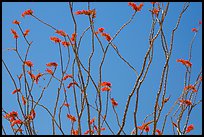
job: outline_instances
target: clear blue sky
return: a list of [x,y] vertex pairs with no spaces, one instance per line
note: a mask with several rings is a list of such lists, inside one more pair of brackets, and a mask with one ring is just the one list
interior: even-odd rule
[[[10,31],[11,28],[16,30],[20,36],[19,28],[11,22],[15,19],[19,20],[23,29],[31,29],[27,39],[33,42],[28,58],[34,63],[34,75],[38,72],[44,72],[46,68],[45,64],[52,61],[60,63],[58,49],[57,45],[50,41],[50,36],[58,36],[53,30],[33,18],[28,16],[22,19],[21,14],[28,9],[32,9],[37,17],[59,29],[66,31],[70,35],[73,33],[74,29],[72,20],[70,14],[68,3],[60,2],[44,3],[46,2],[2,2],[2,57],[7,64],[17,82],[17,76],[22,72],[21,67],[21,63],[14,52],[5,49],[15,47],[15,41]],[[198,26],[198,21],[202,19],[202,2],[192,2],[182,18],[178,30],[176,31],[172,55],[170,61],[170,67],[167,91],[167,96],[171,94],[171,99],[166,105],[163,115],[167,113],[172,104],[179,96],[183,88],[184,82],[185,67],[176,61],[176,59],[188,59],[188,47],[192,39],[194,34],[191,29]],[[148,10],[152,8],[152,4],[149,2],[144,4],[142,11],[137,13],[135,17],[131,23],[123,29],[117,38],[113,42],[118,48],[123,57],[127,60],[140,72],[144,56],[148,48],[148,38],[151,26],[151,14]],[[120,59],[112,48],[108,51],[103,70],[103,74],[102,81],[110,81],[112,84],[111,96],[118,101],[119,105],[116,109],[118,113],[121,122],[125,105],[129,94],[136,78],[131,69]],[[140,94],[138,115],[138,124],[140,125],[145,117],[153,111],[153,105],[159,85],[162,69],[165,62],[161,44],[158,38],[155,42],[154,51],[154,55],[152,63],[146,79],[141,88]],[[128,6],[127,2],[96,2],[91,4],[91,8],[95,8],[97,12],[95,22],[95,28],[104,27],[106,32],[113,36],[124,23],[127,22],[133,13],[132,8]],[[20,110],[16,103],[16,95],[11,94],[15,87],[4,66],[2,68],[2,107],[9,112],[13,110],[20,112]],[[202,28],[198,33],[193,45],[192,56],[192,73],[191,82],[194,83],[199,72],[202,67]],[[184,4],[179,2],[177,3],[170,3],[169,11],[164,24],[164,30],[169,46],[171,31],[175,26],[179,14]],[[46,111],[37,106],[36,113],[35,126],[39,134],[52,134],[52,127],[51,120]],[[190,133],[195,134],[202,134],[202,104],[199,104],[192,112],[189,123],[195,124],[195,129]],[[55,101],[58,84],[57,82],[52,82],[50,87],[46,91],[43,98],[40,102],[53,111],[52,107]],[[87,60],[91,51],[91,39],[89,31],[82,41],[79,57],[87,67]],[[100,46],[96,41],[96,52],[93,57],[92,67],[92,74],[96,81],[98,81],[98,65],[101,60],[102,53],[99,47]],[[134,98],[130,104],[130,108],[127,117],[127,121],[124,130],[128,135],[134,127],[133,119],[134,105]],[[89,26],[88,16],[75,16],[78,24],[78,36]],[[115,116],[111,106],[109,106],[109,114],[107,119],[115,132],[119,130],[115,120]],[[67,135],[70,130],[70,121],[66,118],[67,110],[62,108],[62,116],[63,126]],[[27,45],[21,35],[19,41],[19,51],[24,56]],[[71,90],[67,90],[69,103],[71,104],[71,110],[74,116],[75,114],[73,95]],[[87,9],[87,3],[78,2],[74,4],[74,11]],[[41,78],[39,82],[32,92],[34,96],[39,97],[39,85],[44,86],[44,82]],[[91,103],[94,103],[93,97],[95,97],[95,90],[91,85],[87,91]],[[2,119],[7,133],[11,133],[9,123],[4,119]],[[172,134],[171,124],[168,124],[163,134]],[[202,87],[198,92],[198,99],[202,99]],[[91,117],[97,117],[96,113],[92,109]],[[104,38],[100,37],[104,45],[107,45],[107,42]],[[60,95],[60,105],[63,100],[63,94]],[[84,132],[89,128],[85,125],[82,132]],[[107,130],[101,134],[108,134],[111,133]],[[60,66],[58,66],[57,74],[60,72]],[[71,68],[70,66],[67,73],[71,73]],[[105,102],[106,95],[104,93],[103,98]],[[67,85],[71,81],[66,81]],[[82,118],[86,123],[86,118]],[[158,127],[160,129],[161,122]],[[47,75],[45,78],[48,79]]]

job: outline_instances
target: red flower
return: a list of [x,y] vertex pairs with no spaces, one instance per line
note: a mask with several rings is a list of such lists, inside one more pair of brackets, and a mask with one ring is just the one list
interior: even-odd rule
[[186,133],[188,133],[192,130],[194,129],[194,125],[192,124],[188,126],[186,130]]
[[142,3],[141,2],[138,6],[133,2],[128,2],[128,6],[131,6],[133,10],[137,11],[141,11],[142,8],[144,4]]
[[156,14],[154,15],[158,16],[159,10],[160,9],[155,8],[152,10],[152,14]]
[[178,59],[175,61],[180,62],[184,65],[190,67],[192,66],[192,63],[190,61],[182,59]]
[[151,4],[154,4],[158,2],[156,2],[151,2]]
[[156,132],[159,134],[157,135],[162,135],[162,132],[158,129],[156,129]]
[[26,101],[23,95],[22,94],[22,99],[23,105],[26,105]]
[[69,88],[74,85],[77,85],[77,82],[73,81],[75,82],[72,82],[66,87]]
[[24,64],[30,67],[33,67],[34,66],[32,62],[28,60],[24,62]]
[[108,87],[104,87],[100,90],[105,91],[110,91],[112,89]]
[[39,79],[43,74],[42,73],[38,73],[35,78],[36,85],[37,84],[38,84]]
[[47,63],[46,66],[49,67],[53,67],[51,66],[57,67],[59,65],[55,62],[49,62],[51,63]]
[[64,80],[66,80],[68,78],[73,78],[72,74],[68,74],[64,76],[63,79]]
[[61,41],[59,38],[55,37],[50,37],[50,41],[51,40],[56,43],[60,43]]
[[70,42],[63,41],[61,42],[64,47],[68,47],[70,44]]
[[12,29],[11,30],[11,31],[14,36],[12,36],[16,39],[19,37],[16,31]]
[[22,13],[22,17],[25,17],[25,15],[32,15],[33,13],[34,12],[30,9],[27,10]]
[[31,78],[31,79],[35,80],[36,78],[34,74],[33,74],[29,71],[27,71]]
[[[88,130],[84,132],[84,135],[87,135],[89,133],[89,130]],[[94,130],[92,130],[90,131],[92,135],[94,132]]]
[[17,77],[20,79],[21,79],[23,75],[24,74],[19,74],[21,75]]
[[181,100],[179,99],[180,102],[186,104],[187,106],[192,105],[192,102],[189,100]]
[[71,39],[71,40],[73,43],[76,39],[77,34],[75,33],[73,33]]
[[111,102],[113,106],[118,106],[118,103],[113,99],[115,98],[111,98]]
[[149,132],[150,131],[150,127],[148,125],[144,128],[145,132]]
[[5,118],[14,118],[18,116],[18,112],[14,111],[13,111],[9,113],[8,113],[3,117]]
[[104,28],[98,28],[98,30],[101,34],[104,30]]
[[77,121],[76,120],[76,118],[70,114],[67,114],[67,117],[73,122]]
[[36,113],[34,109],[33,109],[31,109],[30,114],[30,115],[33,121],[34,117],[35,119]]
[[20,124],[24,123],[20,120],[14,120],[13,122],[12,120],[11,127],[12,127],[16,124]]
[[101,86],[106,86],[111,87],[112,86],[110,82],[107,82],[105,81],[101,83]]
[[11,23],[19,25],[21,23],[19,21],[15,20]]
[[106,128],[104,127],[102,127],[101,130],[102,131],[106,130]]
[[77,15],[84,15],[82,14],[87,15],[92,15],[92,18],[95,18],[96,16],[96,10],[94,9],[90,10],[79,10],[74,13]]
[[72,134],[74,135],[78,135],[78,130],[72,130]]
[[192,85],[187,85],[189,86],[184,87],[184,91],[188,90],[192,90],[193,92],[197,92],[197,91],[196,87]]
[[14,94],[17,92],[20,92],[20,89],[16,89],[11,93]]
[[71,106],[67,103],[62,104],[67,107]]
[[199,31],[195,28],[192,28],[192,32],[197,32]]
[[53,71],[50,69],[46,68],[46,70],[49,74],[53,74]]
[[28,28],[27,31],[26,29],[23,35],[26,36],[27,36],[30,31]]
[[62,30],[56,30],[55,32],[60,35],[65,37],[66,36],[68,35]]
[[174,122],[171,123],[176,127],[178,127],[176,123]]
[[90,125],[94,123],[95,119],[95,117],[91,119],[89,123],[90,123]]
[[110,35],[106,33],[103,32],[101,35],[105,37],[107,41],[110,41],[112,39]]
[[200,26],[202,23],[202,21],[199,21]]

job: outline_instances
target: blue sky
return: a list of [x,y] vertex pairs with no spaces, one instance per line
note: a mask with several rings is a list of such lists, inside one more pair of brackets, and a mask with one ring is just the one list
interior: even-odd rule
[[[52,61],[60,63],[58,50],[58,46],[49,40],[50,36],[58,36],[53,30],[33,18],[28,16],[22,19],[21,15],[25,10],[30,9],[34,10],[34,15],[58,29],[63,30],[70,35],[74,32],[74,28],[70,13],[68,3],[60,2],[20,2],[16,3],[12,2],[2,2],[2,58],[7,64],[16,81],[18,75],[22,72],[21,67],[21,63],[14,52],[5,49],[15,47],[15,41],[10,31],[11,28],[16,30],[20,36],[19,28],[11,22],[15,19],[19,20],[23,29],[30,29],[30,33],[27,37],[29,41],[33,41],[28,57],[34,64],[34,75],[38,72],[43,72],[46,68],[45,64]],[[167,113],[173,103],[179,96],[183,88],[184,82],[185,67],[175,61],[181,58],[188,59],[188,47],[194,35],[191,29],[198,26],[198,21],[202,19],[202,2],[192,2],[182,18],[178,29],[175,33],[175,37],[172,56],[169,63],[170,67],[167,91],[167,96],[171,95],[170,101],[166,104],[166,108],[164,109],[163,116]],[[152,3],[145,3],[142,11],[137,13],[133,20],[129,25],[125,27],[113,42],[118,48],[122,56],[127,60],[140,72],[143,59],[148,48],[148,38],[151,27],[151,14],[148,10],[152,8]],[[133,86],[136,77],[133,72],[118,56],[114,50],[110,47],[103,68],[103,74],[102,81],[109,81],[112,83],[111,96],[117,100],[120,105],[116,108],[121,122],[125,105],[129,94]],[[141,87],[139,103],[140,102],[138,113],[138,124],[140,125],[145,117],[153,111],[153,105],[159,85],[162,70],[165,60],[160,40],[158,38],[154,45],[154,56],[151,66],[144,83]],[[133,13],[132,8],[128,6],[127,2],[97,2],[91,3],[91,7],[96,9],[95,29],[100,27],[104,27],[106,32],[113,36],[124,23],[127,22]],[[2,66],[2,107],[9,112],[13,110],[20,112],[19,108],[16,103],[16,95],[11,94],[15,87],[4,66]],[[194,83],[202,67],[202,27],[196,37],[193,46],[191,63],[193,64],[191,82]],[[183,7],[183,3],[178,2],[176,3],[170,3],[168,14],[164,23],[164,31],[169,46],[171,33],[177,21],[179,14]],[[35,121],[35,126],[39,134],[52,134],[51,118],[47,116],[47,112],[38,106],[36,110],[37,115]],[[43,98],[40,102],[53,111],[52,107],[55,101],[58,83],[54,80],[46,91]],[[189,123],[195,124],[195,129],[190,133],[195,134],[202,134],[202,106],[200,103],[193,111]],[[88,31],[81,44],[79,57],[87,67],[87,60],[91,51],[91,33]],[[92,74],[94,79],[98,82],[98,66],[101,60],[102,52],[96,39],[95,41],[96,45],[95,53],[93,57],[92,68]],[[127,121],[124,130],[127,134],[131,132],[134,127],[133,117],[135,97],[133,97],[127,117]],[[89,26],[89,21],[87,16],[79,15],[76,19],[78,26],[78,35],[81,35],[84,30]],[[115,132],[118,131],[118,127],[115,123],[115,117],[111,106],[109,106],[109,115],[107,119]],[[62,108],[63,127],[67,135],[70,128],[70,121],[66,118],[67,110]],[[27,45],[21,35],[19,40],[19,51],[24,56]],[[87,3],[78,2],[74,4],[74,11],[87,9]],[[91,103],[94,103],[95,89],[91,85],[87,91]],[[39,97],[39,86],[44,86],[44,82],[41,78],[38,85],[35,86],[32,92],[34,96]],[[68,90],[68,98],[73,114],[75,114],[72,91]],[[2,119],[7,133],[11,133],[9,123],[4,119]],[[163,134],[172,134],[171,125],[169,124]],[[202,99],[202,87],[198,92],[198,99]],[[103,38],[99,36],[104,46],[107,46],[107,41]],[[92,109],[91,117],[97,117],[96,113]],[[58,66],[56,74],[60,74],[60,66]],[[84,132],[89,128],[85,125],[82,132]],[[60,105],[63,100],[63,93],[60,96],[61,100]],[[103,131],[102,134],[109,134],[109,131]],[[71,67],[68,67],[68,73],[71,73]],[[63,54],[67,53],[63,46]],[[106,93],[102,97],[105,102]],[[62,58],[66,61],[66,55]],[[86,122],[86,117],[82,118]],[[70,80],[65,82],[69,84]],[[48,79],[47,75],[45,78]]]

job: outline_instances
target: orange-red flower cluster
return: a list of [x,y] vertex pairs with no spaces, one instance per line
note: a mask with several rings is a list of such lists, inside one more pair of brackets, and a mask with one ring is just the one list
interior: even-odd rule
[[194,125],[192,124],[188,126],[186,130],[186,133],[188,133],[192,130],[194,129]]
[[20,92],[20,89],[16,89],[11,93],[14,94],[17,92]]
[[67,103],[62,104],[67,107],[69,107],[71,105]]
[[65,37],[66,36],[68,35],[62,30],[57,30],[54,32],[60,35]]
[[38,85],[39,78],[44,75],[42,73],[38,73],[35,78],[36,85],[37,83]]
[[74,130],[73,128],[72,133],[72,135],[78,135],[78,130]]
[[73,122],[77,121],[76,120],[76,118],[70,114],[67,114],[67,118],[68,118]]
[[71,39],[71,40],[73,43],[76,39],[77,34],[75,33],[73,33]]
[[60,43],[61,41],[59,38],[55,37],[50,37],[50,41],[51,40],[56,43]]
[[51,63],[47,63],[46,66],[49,67],[57,67],[59,65],[55,62],[49,62]]
[[104,28],[99,28],[97,29],[99,30],[94,33],[97,34],[101,33],[101,36],[104,36],[108,42],[109,41],[112,39],[110,35],[104,32]]
[[30,31],[28,28],[27,30],[24,30],[26,31],[22,34],[25,36],[27,36]]
[[178,59],[175,61],[180,62],[184,65],[190,67],[192,66],[192,63],[190,61],[182,59]]
[[195,28],[192,28],[192,32],[197,32],[199,31]]
[[142,126],[137,126],[137,128],[141,130],[146,130],[144,131],[149,132],[150,128],[148,125],[152,122],[151,121],[149,122],[143,123]]
[[100,34],[105,37],[107,41],[110,41],[112,39],[110,35],[108,34],[103,32],[103,33]]
[[69,88],[74,85],[77,85],[77,82],[75,81],[73,82],[72,82],[66,87]]
[[27,10],[22,13],[22,17],[25,17],[27,15],[32,15],[33,13],[34,12],[30,9]]
[[31,109],[30,114],[32,120],[35,118],[36,114],[35,110],[33,109]]
[[[18,112],[14,111],[13,111],[9,113],[7,113],[4,117],[4,118],[8,118],[9,119],[13,117],[14,117],[14,118],[18,116]],[[11,122],[12,122],[12,121],[11,120]]]
[[158,16],[159,10],[160,9],[154,8],[153,8],[152,12],[151,10],[152,14],[156,14],[154,15]]
[[[88,130],[84,132],[84,136],[85,135],[89,134],[89,130]],[[93,130],[90,131],[92,135],[94,132],[94,130]]]
[[141,11],[142,8],[144,4],[142,3],[141,2],[138,6],[133,2],[128,2],[128,6],[131,6],[133,10],[138,11],[136,12]]
[[104,28],[98,28],[98,30],[101,34],[102,32],[103,34]]
[[186,104],[188,106],[192,105],[192,102],[189,100],[185,100],[181,99],[183,100],[179,99],[180,102]]
[[73,78],[72,74],[68,74],[64,76],[63,79],[64,80],[66,80],[68,78]]
[[101,83],[102,89],[100,90],[105,91],[110,91],[111,89],[111,83],[109,82],[105,82],[107,81]]
[[22,99],[23,105],[26,105],[26,100],[22,94]]
[[15,20],[11,23],[19,25],[21,23],[19,21]]
[[115,98],[111,98],[111,102],[113,106],[118,106],[118,103],[113,99]]
[[12,29],[11,30],[11,31],[14,36],[12,36],[16,39],[19,37],[16,31]]
[[34,66],[32,62],[29,60],[28,60],[24,62],[24,64],[30,67],[33,67]]
[[22,124],[23,122],[19,119],[17,120],[13,120],[11,124],[11,128],[12,127],[16,124]]
[[31,78],[31,79],[35,80],[35,75],[33,74],[29,71],[27,71]]
[[64,47],[68,47],[70,44],[70,42],[63,41],[61,42]]
[[84,15],[82,14],[87,15],[92,15],[92,18],[95,18],[96,16],[96,10],[94,9],[90,10],[79,10],[74,13],[77,15]]
[[90,123],[90,125],[94,123],[95,119],[95,117],[91,119],[89,123]]
[[158,129],[156,129],[156,132],[159,134],[157,135],[162,135],[162,132]]
[[187,85],[189,86],[184,87],[184,91],[188,90],[192,90],[193,92],[197,92],[197,91],[196,87],[192,85]]
[[50,69],[46,68],[46,72],[47,72],[52,75],[53,73],[54,72]]

